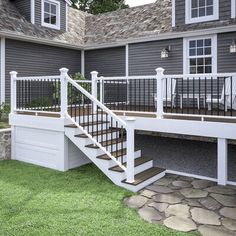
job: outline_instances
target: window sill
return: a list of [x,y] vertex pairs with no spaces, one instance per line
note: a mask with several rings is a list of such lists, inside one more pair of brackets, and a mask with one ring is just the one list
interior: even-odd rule
[[219,17],[217,16],[212,16],[210,17],[203,17],[195,18],[187,19],[185,20],[185,24],[194,24],[198,23],[207,22],[215,21],[219,20]]
[[44,27],[45,27],[53,29],[60,30],[60,26],[48,24],[46,23],[44,23],[40,24]]

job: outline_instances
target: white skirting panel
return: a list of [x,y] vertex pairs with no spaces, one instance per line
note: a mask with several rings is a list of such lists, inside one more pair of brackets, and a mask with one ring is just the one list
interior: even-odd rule
[[66,142],[64,132],[52,131],[33,128],[30,128],[15,126],[14,133],[14,138],[15,144],[14,151],[15,151],[14,155],[14,159],[17,160],[37,165],[57,170],[64,171],[68,169],[68,162],[66,154]]
[[75,168],[91,162],[65,135],[63,131],[53,131],[35,128],[25,127],[19,126],[15,126],[12,135],[14,142],[14,155],[13,159],[37,165],[44,167],[53,169],[61,171],[66,171],[69,169]]

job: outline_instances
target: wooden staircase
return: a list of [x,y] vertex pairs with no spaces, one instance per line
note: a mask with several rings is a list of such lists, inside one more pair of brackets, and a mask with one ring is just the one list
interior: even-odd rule
[[[88,117],[80,117],[80,120],[84,120],[89,119],[85,123],[80,123],[80,127],[83,127],[83,130],[74,124],[65,125],[65,134],[92,162],[108,176],[113,183],[129,190],[136,192],[148,185],[161,178],[165,175],[165,170],[157,167],[153,167],[153,160],[147,157],[143,157],[140,150],[135,151],[134,159],[134,182],[132,183],[127,182],[125,170],[119,165],[98,146],[92,142],[91,137],[95,138],[100,144],[104,148],[109,151],[111,155],[125,167],[127,166],[127,143],[124,138],[121,138],[122,129],[112,125],[111,122],[103,121],[103,117],[93,114]],[[98,117],[102,118],[99,121],[94,119]]]

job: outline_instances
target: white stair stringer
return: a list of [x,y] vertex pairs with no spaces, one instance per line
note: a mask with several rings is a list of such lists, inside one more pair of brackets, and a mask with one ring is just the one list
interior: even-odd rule
[[[65,134],[82,152],[100,169],[111,181],[117,185],[125,188],[132,191],[136,192],[138,188],[136,187],[138,186],[133,186],[122,182],[126,177],[125,172],[117,172],[110,170],[108,170],[112,167],[118,165],[112,160],[108,160],[98,159],[97,156],[104,154],[102,150],[98,149],[94,149],[86,147],[87,143],[88,145],[88,140],[84,138],[79,138],[74,135],[78,133],[78,129],[74,128],[66,128],[65,126]],[[150,161],[136,167],[135,168],[135,174],[137,174],[148,169],[153,166],[153,163],[151,159]],[[135,158],[139,158],[141,157],[141,153],[142,152],[139,151],[135,152]],[[126,157],[124,157],[124,161],[126,161]]]

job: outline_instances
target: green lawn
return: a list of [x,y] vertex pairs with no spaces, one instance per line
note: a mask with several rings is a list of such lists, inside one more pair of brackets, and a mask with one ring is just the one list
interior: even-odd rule
[[9,122],[4,122],[0,121],[0,129],[10,128],[10,127],[8,123]]
[[41,235],[71,235],[86,236],[90,235],[125,236],[133,235],[148,236],[156,235],[161,236],[170,236],[196,235],[194,234],[185,234],[172,231],[157,225],[147,223],[140,219],[135,210],[129,209],[123,205],[122,200],[126,197],[133,194],[116,186],[109,181],[97,168],[92,165],[88,165],[74,170],[63,173],[42,168],[13,161],[2,161],[0,164],[0,235],[8,236],[9,235],[32,235],[36,236]]

